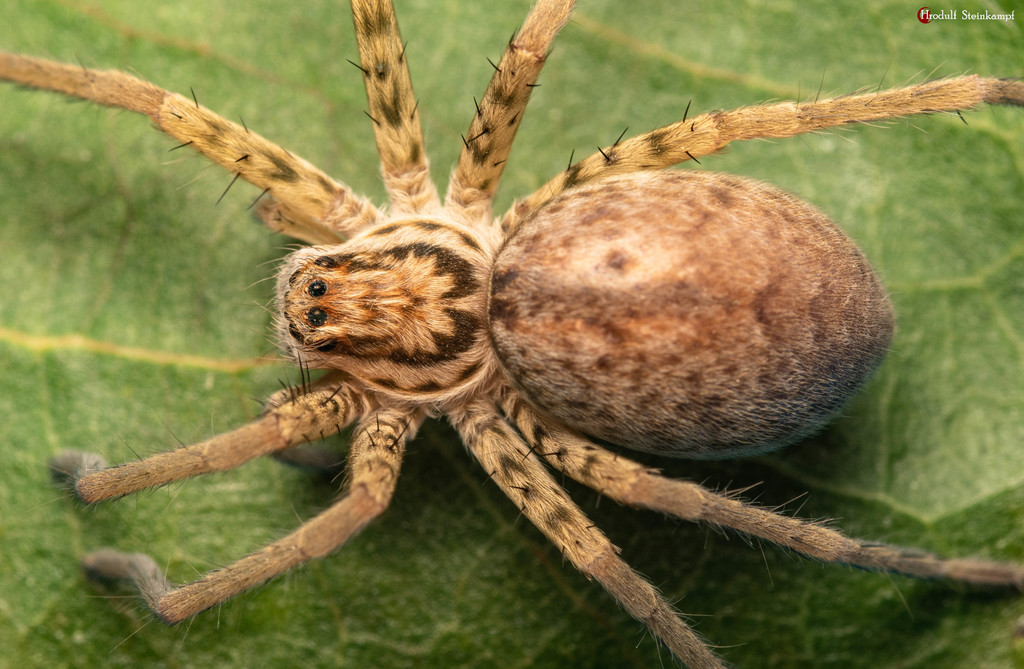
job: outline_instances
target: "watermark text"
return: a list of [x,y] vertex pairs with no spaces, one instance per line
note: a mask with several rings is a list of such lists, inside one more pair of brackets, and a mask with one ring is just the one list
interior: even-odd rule
[[945,9],[936,11],[928,7],[921,7],[917,13],[917,17],[920,22],[926,24],[935,21],[957,21],[996,20],[1006,22],[1015,21],[1015,10],[1008,13],[994,13],[986,10],[982,12],[973,12],[969,10],[965,10]]

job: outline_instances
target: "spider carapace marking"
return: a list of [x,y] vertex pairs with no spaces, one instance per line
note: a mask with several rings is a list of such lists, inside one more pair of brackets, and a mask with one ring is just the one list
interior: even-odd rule
[[539,0],[509,44],[477,106],[443,204],[431,179],[405,52],[389,0],[352,0],[360,62],[390,206],[386,214],[300,158],[189,100],[127,75],[0,52],[0,78],[145,114],[164,132],[260,189],[258,213],[270,228],[313,245],[287,257],[277,278],[277,335],[283,349],[301,367],[328,370],[321,378],[272,395],[257,421],[200,443],[108,469],[97,456],[69,451],[52,464],[69,475],[80,498],[88,504],[214,471],[219,472],[355,425],[349,445],[346,494],[329,508],[270,546],[182,586],[172,585],[149,556],[103,548],[83,559],[91,575],[132,580],[158,618],[175,624],[310,559],[330,554],[389,506],[407,444],[427,416],[446,416],[490,478],[577,568],[600,583],[682,661],[694,669],[724,666],[652,585],[621,560],[617,549],[556,482],[550,467],[620,502],[744,532],[824,561],[971,583],[1024,586],[1024,568],[971,559],[948,559],[850,539],[819,524],[786,517],[688,482],[664,477],[591,440],[593,435],[627,448],[677,456],[722,457],[778,447],[822,426],[880,363],[892,335],[892,309],[880,282],[857,247],[819,211],[770,186],[727,175],[657,171],[720,150],[733,140],[790,136],[831,127],[994,104],[1024,106],[1024,85],[1019,80],[964,76],[865,94],[708,113],[617,142],[571,165],[496,221],[490,207],[526,105],[556,35],[573,10],[573,0]]
[[282,345],[296,361],[317,368],[341,370],[382,393],[404,399],[433,402],[486,381],[496,373],[486,335],[486,293],[491,243],[467,228],[450,222],[422,217],[391,222],[370,229],[340,247],[312,247],[289,256],[279,275],[278,294]]

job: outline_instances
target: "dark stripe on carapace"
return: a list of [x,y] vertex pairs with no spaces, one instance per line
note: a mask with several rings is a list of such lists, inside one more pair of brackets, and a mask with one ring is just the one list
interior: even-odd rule
[[476,362],[466,367],[456,378],[455,383],[466,381],[479,371],[482,363]]
[[421,349],[410,352],[394,350],[384,354],[377,354],[389,344],[381,338],[375,337],[352,338],[347,341],[346,354],[365,360],[378,360],[385,359],[395,363],[416,367],[422,367],[450,361],[461,356],[478,342],[482,328],[481,322],[471,314],[461,310],[448,308],[444,313],[451,319],[454,331],[450,334],[432,332],[435,351],[426,351]]
[[409,227],[422,230],[430,231],[434,231],[443,227],[442,224],[431,221],[422,220],[420,221],[406,221],[390,224],[379,228],[375,230],[367,236],[372,237],[387,235],[392,233],[404,227]]
[[396,390],[401,390],[400,386],[392,379],[384,378],[377,378],[373,379],[369,379],[369,382],[375,385],[386,388]]
[[348,271],[373,270],[391,270],[391,264],[385,261],[384,256],[401,261],[411,254],[418,258],[433,257],[437,276],[451,276],[453,285],[447,292],[441,295],[441,299],[456,299],[472,294],[481,288],[474,274],[472,263],[448,248],[423,242],[417,242],[392,247],[374,255],[355,253],[345,253],[318,256],[314,262],[317,266],[330,269],[344,266]]
[[317,266],[329,269],[338,268],[341,264],[339,257],[341,256],[323,255],[317,257],[314,262]]
[[[404,227],[409,227],[430,232],[448,227],[442,224],[433,221],[421,220],[419,221],[412,221],[390,224],[377,229],[366,236],[373,237],[382,236],[390,234]],[[481,247],[470,235],[460,230],[449,228],[448,229],[458,235],[461,240],[469,247],[476,251],[480,251]]]
[[418,258],[427,257],[433,257],[438,275],[448,275],[452,277],[453,286],[440,297],[444,299],[457,299],[472,294],[481,288],[474,275],[473,266],[469,261],[448,248],[423,242],[392,247],[383,253],[400,260],[411,254]]
[[366,236],[371,237],[386,235],[393,232],[403,226],[405,224],[392,224],[381,227],[375,230],[371,233]]
[[[430,381],[411,387],[406,387],[400,386],[397,382],[392,379],[376,378],[378,379],[371,379],[371,383],[393,390],[398,390],[408,392],[415,392],[426,393],[439,391],[445,387],[435,381]],[[453,383],[448,385],[456,385],[471,378],[481,367],[480,363],[475,363],[470,365],[458,374]]]

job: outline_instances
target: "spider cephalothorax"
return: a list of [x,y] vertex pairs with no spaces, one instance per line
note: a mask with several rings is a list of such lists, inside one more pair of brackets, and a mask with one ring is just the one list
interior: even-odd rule
[[490,207],[517,129],[552,42],[572,11],[573,0],[540,0],[510,43],[477,107],[443,203],[431,181],[402,42],[390,1],[352,0],[360,57],[390,208],[386,214],[305,161],[190,100],[120,72],[103,72],[18,55],[0,54],[0,78],[143,113],[161,130],[263,190],[258,211],[268,227],[313,245],[286,258],[277,280],[278,341],[301,367],[329,370],[317,380],[273,395],[256,421],[207,441],[109,469],[94,456],[66,452],[53,465],[72,476],[77,494],[85,503],[114,498],[195,475],[223,470],[355,425],[349,445],[346,495],[289,536],[180,588],[170,584],[151,557],[103,549],[84,558],[90,574],[134,581],[154,613],[169,624],[179,622],[300,564],[332,552],[389,506],[407,443],[426,416],[446,416],[492,480],[577,568],[598,581],[685,663],[699,668],[723,666],[658,592],[619,557],[618,550],[557,484],[550,467],[620,502],[748,533],[818,559],[919,576],[1024,587],[1024,570],[1011,564],[949,559],[849,539],[829,528],[783,516],[688,482],[664,477],[593,441],[676,456],[723,457],[775,448],[819,428],[868,377],[886,352],[892,333],[892,310],[881,284],[856,246],[817,210],[767,185],[719,174],[656,171],[719,150],[732,140],[790,136],[841,125],[992,104],[1024,105],[1024,83],[968,75],[867,94],[708,113],[621,141],[575,163],[495,221]]
[[347,372],[367,386],[388,396],[433,403],[473,387],[494,373],[486,331],[485,303],[492,243],[464,226],[430,217],[391,221],[370,229],[340,246],[304,248],[287,258],[280,273],[278,284],[281,344],[297,362],[319,369],[335,369]]

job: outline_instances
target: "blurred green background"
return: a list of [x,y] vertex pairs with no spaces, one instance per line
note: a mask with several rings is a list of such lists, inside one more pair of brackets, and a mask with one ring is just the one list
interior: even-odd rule
[[[275,262],[292,243],[267,233],[246,212],[256,190],[239,184],[215,207],[230,177],[179,150],[133,115],[0,85],[0,666],[620,667],[671,666],[674,661],[598,587],[573,571],[487,480],[444,423],[430,423],[412,445],[394,505],[383,518],[339,552],[171,630],[151,621],[132,598],[102,592],[83,580],[76,559],[100,545],[147,551],[178,581],[230,561],[280,536],[330,502],[335,489],[271,461],[85,510],[49,484],[45,462],[63,447],[95,450],[116,462],[204,438],[255,417],[261,399],[298,375],[274,359],[266,309]],[[892,353],[878,376],[830,430],[775,457],[701,465],[643,458],[672,474],[728,489],[764,482],[748,494],[810,518],[831,518],[851,534],[957,555],[1024,561],[1024,120],[1020,110],[984,109],[957,116],[939,115],[778,141],[750,142],[703,161],[703,167],[767,179],[821,207],[861,243],[892,291],[901,320]],[[692,99],[691,112],[856,90],[966,72],[1021,76],[1021,3],[984,3],[989,11],[1017,10],[1017,21],[918,23],[916,6],[891,2],[634,2],[586,0],[557,42],[521,130],[501,193],[499,211],[596,146],[677,120]],[[650,577],[732,664],[743,667],[1024,667],[1018,634],[1024,597],[819,565],[774,548],[617,505],[577,486],[569,490],[636,568]],[[344,60],[357,58],[348,9],[343,3],[187,0],[142,9],[137,2],[0,0],[0,48],[131,71],[237,119],[381,202],[382,192],[359,73]],[[436,180],[443,185],[490,69],[530,2],[397,1]]]

